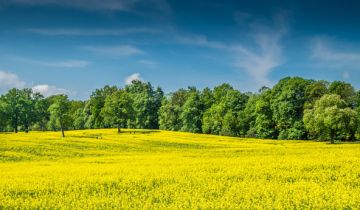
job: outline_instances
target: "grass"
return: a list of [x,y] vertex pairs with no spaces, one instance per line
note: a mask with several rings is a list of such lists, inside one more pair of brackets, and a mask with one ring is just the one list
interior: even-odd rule
[[360,205],[360,144],[339,144],[333,145],[323,142],[245,139],[217,136],[164,131],[136,130],[128,130],[118,135],[115,129],[72,131],[66,132],[67,138],[61,139],[58,132],[37,132],[13,134],[0,133],[0,209],[9,208],[96,209],[100,208],[145,209],[266,209],[301,209],[306,208],[319,209],[357,209]]

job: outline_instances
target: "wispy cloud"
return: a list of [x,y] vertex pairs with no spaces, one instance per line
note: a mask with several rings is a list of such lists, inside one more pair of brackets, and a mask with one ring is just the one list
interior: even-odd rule
[[133,74],[132,74],[125,78],[125,84],[127,85],[129,85],[133,82],[131,81],[136,81],[136,80],[140,81],[144,81],[145,80],[141,77],[140,73],[135,73]]
[[26,30],[27,32],[40,35],[55,36],[118,36],[136,34],[156,34],[161,32],[160,30],[151,28],[140,27],[138,28],[134,28],[112,29],[105,29],[97,28],[93,29],[75,28],[31,28]]
[[0,70],[0,91],[1,89],[18,88],[22,88],[27,84],[19,78],[16,74],[9,72]]
[[348,71],[344,71],[342,77],[344,78],[342,79],[348,80],[346,79],[350,79],[351,76],[349,72]]
[[137,62],[147,67],[152,68],[153,68],[158,66],[158,62],[150,60],[140,60]]
[[313,41],[311,57],[316,60],[320,61],[323,64],[328,64],[333,67],[358,67],[360,63],[360,52],[356,52],[342,51],[338,50],[334,47],[325,39],[319,38],[317,38]]
[[81,60],[73,60],[53,61],[46,61],[33,59],[16,56],[9,56],[12,60],[29,64],[43,66],[47,67],[64,68],[82,68],[87,67],[90,63],[89,61]]
[[216,49],[222,49],[222,50],[230,48],[227,45],[221,42],[211,41],[205,36],[201,35],[175,35],[175,41],[182,44],[192,45],[202,47],[204,47]]
[[[250,37],[254,43],[246,44],[232,43],[228,44],[221,42],[209,40],[206,36],[195,35],[179,36],[180,35],[174,37],[179,43],[209,48],[213,49],[222,50],[230,54],[233,58],[233,62],[232,66],[241,71],[245,71],[254,78],[257,85],[271,85],[272,82],[267,78],[273,69],[283,64],[285,60],[282,49],[281,40],[287,32],[287,28],[284,19],[283,15],[277,15],[274,19],[275,25],[270,26],[256,22],[248,23],[250,28],[252,28]],[[246,14],[247,19],[250,14]],[[246,15],[243,13],[242,17]],[[240,18],[237,15],[236,18]]]
[[65,89],[56,87],[56,86],[45,84],[38,84],[40,85],[36,85],[33,87],[32,88],[33,91],[36,92],[40,93],[46,97],[53,95],[62,94],[68,94],[71,92]]
[[145,7],[149,8],[153,10],[160,11],[164,13],[171,13],[171,8],[165,0],[8,0],[3,3],[5,5],[14,5],[12,4],[27,6],[49,6],[66,7],[84,10],[101,11],[120,11],[133,12],[140,8]]
[[234,47],[235,56],[235,66],[241,70],[242,69],[246,70],[256,81],[258,83],[262,85],[271,85],[271,82],[268,78],[268,76],[275,67],[279,66],[284,63],[284,58],[282,52],[282,48],[280,42],[283,35],[284,34],[280,31],[269,34],[257,34],[254,38],[254,42],[259,47],[258,51],[252,50],[248,48],[241,46]]
[[283,53],[281,41],[284,36],[287,32],[287,28],[285,18],[285,14],[279,13],[273,17],[272,24],[267,24],[256,21],[250,23],[250,28],[252,28],[252,32],[251,37],[256,47],[254,48],[242,46],[234,46],[235,56],[235,66],[241,70],[246,70],[255,80],[259,85],[271,85],[272,83],[268,77],[272,70],[277,67],[283,64],[285,60]]
[[138,55],[145,54],[145,52],[138,48],[134,46],[128,45],[122,45],[118,46],[85,46],[80,48],[82,49],[92,53],[108,56],[118,57],[127,56],[133,56]]

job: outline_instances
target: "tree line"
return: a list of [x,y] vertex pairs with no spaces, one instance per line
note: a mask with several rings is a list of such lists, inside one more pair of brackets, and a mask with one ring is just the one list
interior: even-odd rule
[[100,89],[96,89],[87,101],[71,100],[65,95],[55,95],[46,98],[39,93],[35,93],[30,89],[12,89],[0,96],[0,131],[12,132],[38,130],[61,131],[63,136],[65,136],[64,130],[103,128],[118,128],[118,133],[123,128],[157,129],[232,136],[274,139],[309,139],[330,140],[333,144],[336,140],[353,141],[360,137],[360,92],[355,90],[351,84],[340,81],[329,82],[321,80],[310,80],[298,77],[287,77],[280,80],[273,88],[263,87],[256,93],[243,93],[226,83],[217,86],[212,89],[206,88],[199,90],[194,87],[178,90],[169,94],[165,95],[160,87],[154,88],[150,83],[135,81],[123,88],[112,86],[106,86]]

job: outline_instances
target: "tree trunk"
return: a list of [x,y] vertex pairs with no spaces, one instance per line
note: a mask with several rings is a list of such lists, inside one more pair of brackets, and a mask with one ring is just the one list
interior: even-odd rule
[[61,127],[62,138],[63,137],[64,139],[65,136],[63,127]]
[[121,133],[120,125],[118,125],[118,133]]
[[61,117],[60,120],[60,126],[63,139],[65,136],[64,132],[64,128]]
[[18,118],[16,114],[14,119],[13,117],[14,132],[17,133],[18,133],[18,125],[17,121],[18,123]]
[[356,138],[355,131],[351,131],[351,134],[349,138],[350,141],[356,141]]
[[335,143],[334,138],[334,133],[332,130],[330,133],[330,138],[331,144],[334,144]]
[[14,132],[17,133],[18,133],[18,127],[16,123],[15,122],[14,128]]
[[29,131],[29,126],[27,125],[25,125],[25,133],[28,133]]

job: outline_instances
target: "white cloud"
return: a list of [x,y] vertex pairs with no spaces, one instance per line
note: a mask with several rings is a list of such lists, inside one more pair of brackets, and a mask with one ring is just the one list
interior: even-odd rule
[[156,29],[148,28],[135,28],[113,29],[104,29],[98,28],[93,29],[73,28],[31,28],[26,30],[27,32],[40,35],[57,36],[117,36],[135,34],[155,34],[160,33],[160,31]]
[[79,9],[90,10],[100,10],[121,11],[126,11],[130,10],[133,6],[133,1],[127,0],[60,0],[62,1],[56,0],[10,0],[6,3],[9,4],[15,4],[27,6],[40,5],[45,5],[67,7],[71,7]]
[[312,50],[312,58],[319,61],[323,64],[325,64],[332,67],[356,67],[360,65],[360,52],[347,52],[338,50],[334,47],[327,41],[324,39],[318,38],[313,41]]
[[198,35],[176,35],[175,37],[176,41],[182,44],[194,45],[195,46],[211,48],[215,49],[219,49],[223,50],[229,48],[227,47],[230,47],[225,44],[220,42],[210,41],[206,36]]
[[[12,88],[16,88],[20,89],[22,88],[29,87],[28,86],[25,81],[21,80],[18,75],[15,74],[10,72],[2,71],[0,69],[0,91],[6,91]],[[38,84],[40,85],[36,85],[31,88],[34,92],[38,92],[42,94],[46,97],[53,95],[60,94],[66,94],[68,95],[72,93],[68,90],[51,85],[45,84]]]
[[350,74],[349,72],[345,71],[344,71],[342,76],[344,77],[342,78],[346,80],[349,79],[351,75]]
[[136,81],[136,80],[140,81],[144,81],[143,78],[142,79],[140,73],[135,73],[133,74],[132,74],[125,78],[125,84],[127,85],[129,85],[133,82],[131,81]]
[[22,88],[27,84],[19,78],[16,74],[0,70],[0,89],[18,88]]
[[5,5],[11,5],[13,4],[27,6],[52,6],[73,8],[77,9],[95,11],[119,11],[132,12],[136,12],[142,8],[146,8],[168,14],[171,13],[171,9],[168,3],[164,0],[8,0],[3,3]]
[[[185,44],[203,47],[219,50],[223,50],[233,56],[234,60],[233,66],[240,71],[245,71],[254,78],[257,85],[271,85],[271,81],[267,78],[274,68],[282,65],[285,61],[282,50],[281,40],[287,31],[286,25],[283,16],[279,14],[274,19],[275,26],[268,26],[264,24],[256,23],[247,23],[252,29],[251,37],[255,46],[256,47],[249,47],[252,45],[233,44],[235,43],[229,44],[215,41],[211,41],[205,36],[194,35],[190,36],[175,36],[177,41],[182,44]],[[249,18],[250,14],[241,14],[243,18]]]
[[258,51],[253,50],[246,48],[242,46],[236,46],[232,49],[236,52],[235,56],[235,65],[237,68],[246,70],[260,85],[271,85],[271,81],[267,77],[274,68],[283,64],[284,60],[282,52],[282,48],[280,44],[280,41],[283,35],[283,32],[277,32],[273,34],[259,34],[254,37],[255,42],[259,49]]
[[94,53],[102,55],[118,57],[127,56],[131,56],[144,54],[144,52],[138,48],[133,46],[127,45],[122,45],[118,46],[86,46],[81,48],[81,49]]
[[60,68],[82,68],[87,67],[90,63],[90,62],[83,60],[73,60],[55,61],[47,61],[31,59],[22,57],[14,56],[9,56],[11,59],[17,61],[30,64],[42,66]]
[[149,68],[153,68],[158,66],[158,62],[150,60],[140,60],[137,62]]
[[62,94],[68,94],[71,92],[67,90],[62,88],[58,88],[58,87],[46,84],[40,84],[33,87],[32,88],[32,89],[34,92],[38,92],[45,96],[46,97],[53,95]]
[[285,61],[283,54],[281,41],[284,36],[287,32],[287,28],[285,18],[285,13],[281,12],[276,14],[271,22],[272,23],[262,23],[255,20],[251,20],[254,22],[249,23],[250,28],[252,28],[252,33],[251,37],[253,40],[256,47],[255,48],[245,47],[241,45],[239,46],[234,45],[233,49],[236,53],[235,54],[235,66],[239,68],[239,70],[244,70],[248,72],[254,79],[257,85],[271,85],[272,83],[268,77],[272,70],[277,67],[283,64]]

